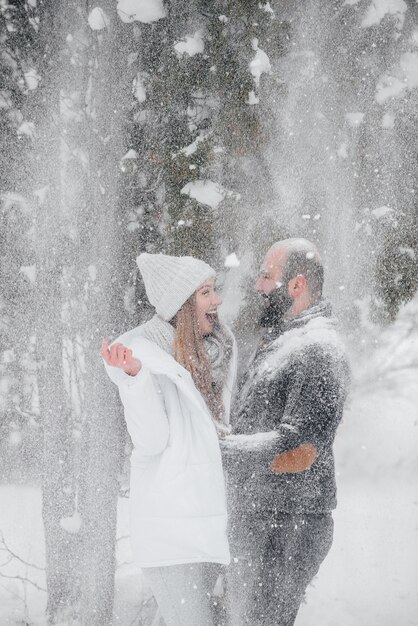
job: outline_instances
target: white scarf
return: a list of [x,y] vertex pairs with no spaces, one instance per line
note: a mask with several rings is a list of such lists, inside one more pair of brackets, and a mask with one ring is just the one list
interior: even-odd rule
[[[205,337],[204,342],[207,353],[212,366],[212,377],[215,382],[224,382],[228,374],[228,369],[232,354],[233,338],[231,331],[225,327],[219,324],[214,330],[212,334]],[[154,315],[151,319],[142,326],[142,332],[144,337],[157,345],[172,356],[174,356],[174,348],[175,328],[169,323],[164,320],[158,315]],[[215,425],[219,436],[223,436],[228,433],[224,432],[226,427],[229,433],[229,426],[213,419]]]

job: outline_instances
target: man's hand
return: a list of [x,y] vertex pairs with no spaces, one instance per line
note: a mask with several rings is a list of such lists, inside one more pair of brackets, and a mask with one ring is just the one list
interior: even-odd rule
[[113,344],[109,349],[109,340],[106,338],[101,348],[100,353],[103,358],[108,365],[122,369],[127,374],[131,376],[136,376],[139,372],[141,370],[142,364],[140,360],[133,357],[133,351],[121,344]]
[[282,453],[274,457],[271,466],[272,471],[279,474],[286,473],[298,473],[309,469],[316,459],[317,455],[317,451],[316,447],[309,443],[305,443],[294,449]]

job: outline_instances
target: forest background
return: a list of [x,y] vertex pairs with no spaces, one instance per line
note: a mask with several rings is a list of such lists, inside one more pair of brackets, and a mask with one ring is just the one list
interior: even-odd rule
[[[252,347],[255,301],[252,286],[264,252],[274,240],[299,235],[315,241],[324,256],[327,290],[342,324],[354,366],[353,394],[338,442],[338,468],[356,499],[386,488],[382,516],[391,500],[394,527],[380,528],[384,542],[400,524],[394,510],[409,524],[402,550],[417,544],[417,512],[411,484],[417,472],[418,286],[418,4],[412,0],[306,0],[302,2],[251,0],[0,0],[0,491],[2,495],[0,585],[4,593],[7,623],[34,623],[30,597],[39,595],[49,623],[108,625],[114,620],[117,514],[127,494],[127,460],[130,448],[115,390],[107,383],[98,353],[102,341],[146,320],[151,314],[134,259],[142,251],[197,255],[218,268],[226,320],[237,334],[243,365]],[[17,528],[7,536],[7,510],[29,484],[42,497],[38,507],[28,500],[29,515],[42,514],[45,563],[30,563]],[[402,593],[407,595],[402,624],[411,624],[418,607],[403,584],[403,592],[393,600],[388,619],[398,616]],[[393,509],[393,491],[410,484],[403,502]],[[407,565],[408,584],[418,581],[417,566]],[[366,622],[383,624],[388,611],[381,608],[382,615]],[[355,491],[361,483],[370,490]]]

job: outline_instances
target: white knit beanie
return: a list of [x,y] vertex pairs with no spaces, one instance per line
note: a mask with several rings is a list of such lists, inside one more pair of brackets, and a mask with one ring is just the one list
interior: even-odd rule
[[192,294],[208,279],[216,275],[216,271],[203,261],[189,256],[178,257],[161,254],[155,254],[141,253],[136,260],[144,281],[146,291],[149,301],[155,308],[158,315],[167,321],[171,320]]

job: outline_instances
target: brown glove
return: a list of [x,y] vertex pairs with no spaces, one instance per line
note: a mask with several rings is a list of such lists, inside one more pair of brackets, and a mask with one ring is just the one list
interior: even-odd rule
[[310,468],[317,456],[317,451],[316,447],[309,443],[305,443],[294,449],[282,453],[274,457],[271,466],[272,471],[279,474],[286,473],[295,473],[302,472]]

